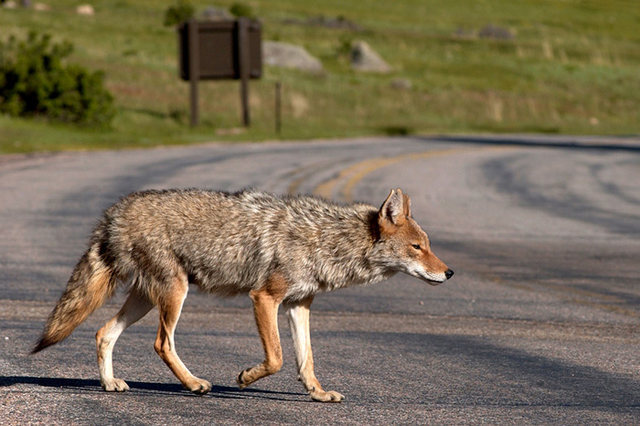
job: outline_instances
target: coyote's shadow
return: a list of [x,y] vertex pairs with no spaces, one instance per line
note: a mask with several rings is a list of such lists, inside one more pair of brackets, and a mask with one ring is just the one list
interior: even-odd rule
[[[59,388],[65,390],[81,389],[85,392],[103,392],[99,380],[48,377],[15,376],[0,376],[0,388],[21,384],[33,385],[51,388]],[[240,390],[236,387],[220,386],[214,385],[211,390],[205,397],[233,399],[242,399],[255,398],[287,401],[296,400],[307,395],[302,393],[288,392],[281,392],[252,388]],[[197,396],[175,383],[166,383],[131,381],[127,381],[131,393],[146,393],[187,396]]]

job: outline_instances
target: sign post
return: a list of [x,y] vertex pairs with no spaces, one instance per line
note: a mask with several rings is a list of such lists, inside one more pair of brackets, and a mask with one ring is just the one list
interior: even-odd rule
[[246,127],[250,127],[249,98],[249,66],[251,58],[250,58],[248,30],[248,21],[245,17],[238,20],[238,48],[239,70],[241,86],[241,95],[243,111],[243,123]]
[[[199,66],[199,54],[189,54],[188,57],[189,72],[188,79],[190,83],[190,124],[193,128],[199,124],[199,99],[198,94]],[[188,25],[188,52],[199,52],[198,33],[198,22],[193,18]]]
[[261,78],[262,68],[261,41],[261,26],[259,22],[245,18],[240,18],[234,21],[200,22],[193,19],[182,24],[178,29],[180,57],[180,78],[190,82],[191,127],[198,125],[199,119],[198,86],[198,80],[225,79],[233,79],[240,80],[240,91],[243,114],[243,124],[248,127],[250,123],[249,100],[249,79]]

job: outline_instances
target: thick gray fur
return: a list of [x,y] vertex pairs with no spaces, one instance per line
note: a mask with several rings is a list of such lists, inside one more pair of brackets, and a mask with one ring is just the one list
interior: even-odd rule
[[187,190],[145,191],[131,194],[109,208],[94,232],[91,245],[122,281],[135,277],[131,285],[152,300],[166,291],[171,278],[186,273],[190,282],[204,291],[221,295],[233,295],[260,288],[274,272],[281,273],[290,284],[284,302],[301,300],[316,293],[350,285],[376,282],[394,275],[384,245],[376,244],[378,209],[366,204],[340,205],[310,196],[292,196],[278,197],[269,193],[249,191],[230,193],[191,189]]

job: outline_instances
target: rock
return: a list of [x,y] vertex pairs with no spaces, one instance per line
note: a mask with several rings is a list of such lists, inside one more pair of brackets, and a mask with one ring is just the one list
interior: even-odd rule
[[358,71],[386,73],[391,72],[391,68],[365,41],[357,41],[352,44],[351,51],[351,64],[352,68]]
[[481,38],[487,38],[501,40],[510,40],[514,38],[513,33],[509,29],[497,26],[491,25],[487,25],[478,32],[478,36]]
[[51,8],[48,4],[42,3],[36,3],[33,5],[33,9],[36,11],[50,11],[51,9]]
[[262,50],[263,60],[265,64],[279,67],[292,68],[308,72],[317,73],[323,72],[323,67],[320,61],[308,53],[303,47],[286,43],[271,41],[264,41],[262,45]]
[[88,16],[92,16],[96,13],[92,5],[88,4],[85,4],[77,6],[76,11],[77,14],[82,15]]
[[399,90],[410,90],[412,87],[412,81],[406,78],[395,78],[391,80],[390,85],[393,88]]
[[210,21],[222,21],[233,20],[234,16],[230,12],[225,9],[211,6],[205,8],[202,14],[202,19]]

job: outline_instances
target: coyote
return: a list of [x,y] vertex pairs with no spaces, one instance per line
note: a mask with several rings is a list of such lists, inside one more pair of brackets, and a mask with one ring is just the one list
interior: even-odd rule
[[107,391],[126,391],[128,387],[124,380],[113,377],[112,352],[117,339],[125,329],[143,317],[156,305],[159,310],[159,327],[154,348],[185,388],[199,395],[211,390],[211,383],[193,375],[177,356],[173,334],[191,283],[205,292],[226,296],[248,293],[253,302],[255,319],[265,354],[264,362],[240,372],[236,382],[242,389],[259,379],[277,372],[283,366],[277,319],[278,308],[282,304],[286,309],[294,344],[299,377],[312,399],[325,402],[339,402],[345,397],[336,391],[324,391],[315,375],[309,333],[309,309],[315,294],[353,285],[375,283],[402,271],[434,285],[451,278],[454,272],[432,253],[427,235],[411,217],[410,200],[400,189],[392,190],[380,208],[364,204],[340,205],[310,196],[276,196],[268,193],[249,191],[230,193],[192,189],[136,192],[125,197],[108,209],[93,232],[88,249],[76,265],[63,294],[49,317],[34,353],[63,340],[96,309],[114,294],[118,283],[127,284],[129,295],[119,312],[96,333],[96,344],[101,386]]

